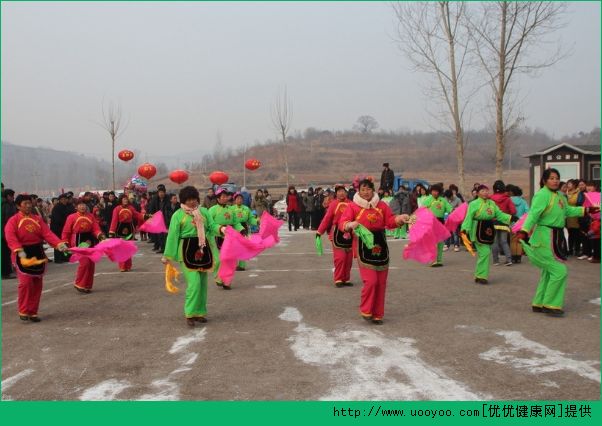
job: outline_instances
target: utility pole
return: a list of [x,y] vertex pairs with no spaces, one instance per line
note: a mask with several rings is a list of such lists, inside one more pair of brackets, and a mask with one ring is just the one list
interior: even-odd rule
[[37,194],[39,192],[38,181],[38,177],[42,176],[36,171],[34,172],[32,172],[31,175],[33,177],[34,183],[34,192]]
[[246,187],[246,168],[245,164],[246,162],[247,144],[244,145],[243,156],[243,187]]

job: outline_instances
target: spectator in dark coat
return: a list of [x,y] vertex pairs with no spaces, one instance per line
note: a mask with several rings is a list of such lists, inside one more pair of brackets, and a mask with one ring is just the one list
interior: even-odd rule
[[217,199],[216,201],[215,193],[213,188],[209,188],[203,201],[202,206],[208,209],[212,207],[213,205],[217,204]]
[[313,209],[313,194],[311,199],[306,191],[302,191],[301,194],[302,207],[301,217],[301,221],[304,229],[310,229],[310,220],[311,212]]
[[[167,228],[169,228],[169,224],[168,217],[171,218],[170,213],[170,201],[166,194],[166,189],[164,185],[161,184],[157,186],[157,193],[149,202],[147,206],[147,214],[154,214],[160,211],[163,215],[164,221]],[[154,245],[153,250],[158,253],[163,253],[164,250],[167,233],[163,233],[159,234],[154,234]]]
[[[168,197],[170,199],[170,203],[168,211],[168,217],[166,217],[166,221],[168,225],[171,221],[171,218],[176,211],[180,208],[180,204],[178,200],[178,196],[175,194],[169,194]],[[169,225],[166,226],[169,228]]]
[[[59,238],[61,237],[64,225],[68,216],[76,211],[73,205],[69,198],[69,194],[60,194],[58,204],[53,208],[50,220],[51,220],[50,225],[51,231]],[[68,261],[68,256],[56,249],[54,251],[54,263],[63,263]]]
[[402,185],[399,189],[394,195],[390,203],[390,207],[394,215],[405,214],[411,214],[412,210],[411,209],[410,194],[406,187]]
[[14,196],[15,192],[11,189],[7,189],[2,192],[1,221],[1,241],[2,257],[1,274],[3,279],[15,278],[11,275],[13,271],[11,263],[11,252],[6,241],[5,236],[4,229],[10,217],[17,213],[17,209],[14,200]]
[[325,213],[325,210],[323,206],[324,200],[324,193],[322,187],[315,188],[313,209],[311,219],[311,230],[317,230],[322,220]]
[[384,163],[383,166],[384,168],[381,174],[380,188],[378,189],[380,190],[393,192],[394,180],[394,173],[389,167],[389,163]]
[[[512,256],[509,244],[509,240],[510,230],[509,226],[503,224],[495,221],[495,236],[494,243],[492,247],[492,257],[494,265],[500,265],[499,253],[502,252],[506,258],[505,266],[510,266],[513,264],[512,260]],[[506,192],[506,186],[503,181],[497,180],[493,186],[494,193],[491,197],[501,211],[514,217],[516,214],[516,207]]]
[[109,191],[105,199],[104,207],[101,212],[102,217],[103,221],[103,225],[101,228],[106,235],[108,235],[110,224],[112,220],[113,211],[118,203],[114,191]]

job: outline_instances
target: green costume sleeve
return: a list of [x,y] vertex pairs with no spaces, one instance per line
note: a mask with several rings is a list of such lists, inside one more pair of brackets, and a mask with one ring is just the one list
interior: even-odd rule
[[219,235],[220,225],[214,221],[212,216],[206,208],[202,207],[201,206],[200,210],[204,220],[205,224],[205,230],[208,238],[210,236],[215,236]]
[[521,230],[525,232],[529,233],[533,227],[538,221],[543,212],[545,211],[549,203],[551,193],[544,188],[541,188],[535,195],[532,200],[532,204]]
[[248,216],[248,223],[253,226],[257,226],[258,225],[258,221],[257,217],[254,216],[249,208],[245,206]]
[[475,213],[478,209],[482,203],[481,199],[476,199],[478,200],[473,201],[468,204],[468,209],[464,220],[461,226],[461,231],[463,231],[470,235],[474,225],[474,217]]
[[583,217],[585,213],[585,208],[583,207],[570,206],[567,202],[565,213],[566,213],[566,217]]
[[236,216],[236,212],[234,206],[230,206],[229,209],[230,213],[232,217],[232,221],[231,225],[235,230],[240,231],[244,229],[243,225],[237,220]]
[[444,213],[446,213],[448,214],[452,212],[453,208],[451,204],[446,200],[448,199],[443,199],[444,203]]
[[202,212],[204,208],[206,210],[208,214],[213,220],[214,221],[217,213],[217,209],[220,207],[217,204],[212,206],[208,209],[202,207],[201,209]]
[[512,216],[509,214],[502,212],[494,202],[494,213],[496,220],[505,224],[508,225],[510,224]]
[[168,232],[163,256],[168,259],[174,261],[179,261],[178,257],[178,253],[180,237],[180,224],[182,215],[182,211],[178,209],[172,216]]
[[218,204],[211,207],[208,211],[214,222],[220,225],[228,226],[228,225],[232,226],[235,230],[240,231],[244,228],[238,221],[237,223],[236,212],[233,206],[222,207]]

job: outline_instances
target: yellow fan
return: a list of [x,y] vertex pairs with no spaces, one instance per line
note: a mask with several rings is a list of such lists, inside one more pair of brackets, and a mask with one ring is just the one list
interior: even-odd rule
[[468,251],[472,256],[476,256],[473,245],[472,244],[468,236],[468,235],[463,232],[460,233],[463,242]]
[[180,273],[170,262],[165,265],[165,288],[167,292],[174,294],[179,292],[179,289],[174,285],[174,281],[177,282],[179,277]]
[[30,267],[39,265],[48,262],[48,258],[38,259],[35,256],[31,258],[21,258],[20,263],[25,267]]

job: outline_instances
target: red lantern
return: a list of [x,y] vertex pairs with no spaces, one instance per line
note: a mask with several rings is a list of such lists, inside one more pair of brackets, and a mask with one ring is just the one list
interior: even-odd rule
[[173,171],[169,174],[169,179],[174,182],[178,184],[181,184],[188,180],[189,176],[187,172],[183,170],[178,169]]
[[155,166],[149,163],[143,163],[138,169],[138,174],[143,177],[147,179],[151,179],[155,175],[157,171]]
[[225,173],[221,171],[213,171],[209,176],[210,181],[214,184],[217,185],[221,185],[227,183],[229,179],[229,176]]
[[132,151],[128,150],[123,150],[118,153],[118,158],[123,161],[126,162],[127,162],[133,159],[134,158],[134,154]]
[[245,162],[245,167],[249,170],[254,170],[258,169],[261,165],[261,163],[259,160],[255,159],[250,159]]

